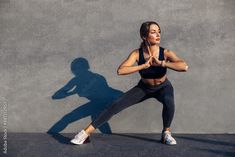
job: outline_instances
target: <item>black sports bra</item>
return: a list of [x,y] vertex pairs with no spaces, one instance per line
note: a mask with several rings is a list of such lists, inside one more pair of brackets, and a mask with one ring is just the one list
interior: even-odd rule
[[[148,78],[150,79],[159,78],[163,77],[166,73],[167,72],[167,68],[166,68],[159,66],[150,66],[149,68],[141,70],[139,72],[142,78]],[[144,58],[143,49],[144,48],[139,48],[139,60],[138,65],[144,64],[146,62]],[[164,60],[164,49],[165,48],[159,47],[159,58],[157,58],[161,61]]]

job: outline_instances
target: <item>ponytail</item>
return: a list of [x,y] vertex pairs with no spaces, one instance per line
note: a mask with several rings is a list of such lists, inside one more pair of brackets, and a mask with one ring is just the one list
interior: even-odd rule
[[140,46],[138,47],[143,48],[147,45],[145,45],[145,41],[143,40],[140,45]]

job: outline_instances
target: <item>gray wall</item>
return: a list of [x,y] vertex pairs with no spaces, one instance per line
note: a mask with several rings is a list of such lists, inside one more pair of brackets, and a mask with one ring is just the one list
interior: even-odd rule
[[[235,133],[235,120],[234,116],[235,88],[234,78],[235,74],[235,37],[235,0],[151,0],[147,1],[135,0],[118,0],[114,1],[100,0],[0,0],[0,7],[0,85],[1,105],[4,100],[8,107],[7,116],[8,120],[7,125],[8,132],[45,132],[50,129],[59,130],[63,132],[75,132],[85,127],[102,109],[123,92],[125,92],[136,84],[140,78],[138,73],[125,76],[117,76],[116,71],[118,66],[128,55],[131,51],[140,45],[139,28],[142,22],[149,20],[155,20],[160,24],[162,31],[162,37],[161,46],[175,51],[177,55],[186,60],[190,67],[188,72],[184,73],[168,70],[168,76],[175,89],[175,96],[176,110],[174,120],[172,124],[172,131],[176,133]],[[114,132],[128,132],[143,133],[160,132],[162,128],[162,121],[161,116],[162,104],[153,99],[149,99],[144,102],[124,110],[115,116],[100,130],[95,132],[104,132],[110,129]],[[72,94],[66,95],[62,90],[71,90]],[[90,69],[86,69],[86,61],[88,62]],[[1,122],[3,122],[3,115],[1,111]],[[0,109],[3,111],[3,104]]]

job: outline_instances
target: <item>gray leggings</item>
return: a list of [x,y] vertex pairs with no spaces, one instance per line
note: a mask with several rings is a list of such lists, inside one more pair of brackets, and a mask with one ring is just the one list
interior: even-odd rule
[[173,119],[175,109],[174,100],[174,91],[173,87],[171,83],[167,78],[164,82],[159,85],[153,86],[152,86],[145,84],[141,79],[138,84],[139,85],[137,85],[125,93],[119,98],[116,100],[98,116],[95,120],[91,122],[94,128],[97,128],[107,121],[114,115],[118,113],[124,109],[128,107],[141,102],[149,98],[155,98],[163,104],[162,119],[163,117],[163,127],[166,128],[170,127],[171,123]]

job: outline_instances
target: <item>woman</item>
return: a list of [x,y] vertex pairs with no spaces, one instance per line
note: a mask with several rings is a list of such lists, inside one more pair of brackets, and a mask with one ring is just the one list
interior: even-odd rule
[[[151,21],[147,21],[142,24],[140,30],[140,35],[143,41],[138,49],[133,50],[128,57],[119,67],[117,71],[118,75],[125,75],[133,73],[139,71],[141,78],[138,84],[134,87],[128,91],[115,101],[93,121],[89,124],[87,128],[79,132],[71,141],[71,143],[76,144],[83,144],[88,138],[95,129],[99,127],[108,120],[114,115],[126,108],[130,106],[141,102],[149,98],[155,98],[163,104],[162,118],[163,120],[163,127],[161,141],[162,143],[170,145],[176,145],[176,140],[171,136],[170,127],[171,123],[173,119],[175,109],[174,98],[174,94],[173,87],[170,82],[167,78],[166,73],[168,68],[176,71],[187,72],[188,67],[185,61],[178,57],[175,53],[170,50],[159,46],[161,37],[161,32],[160,27],[157,22]],[[134,65],[136,61],[139,65]]]

